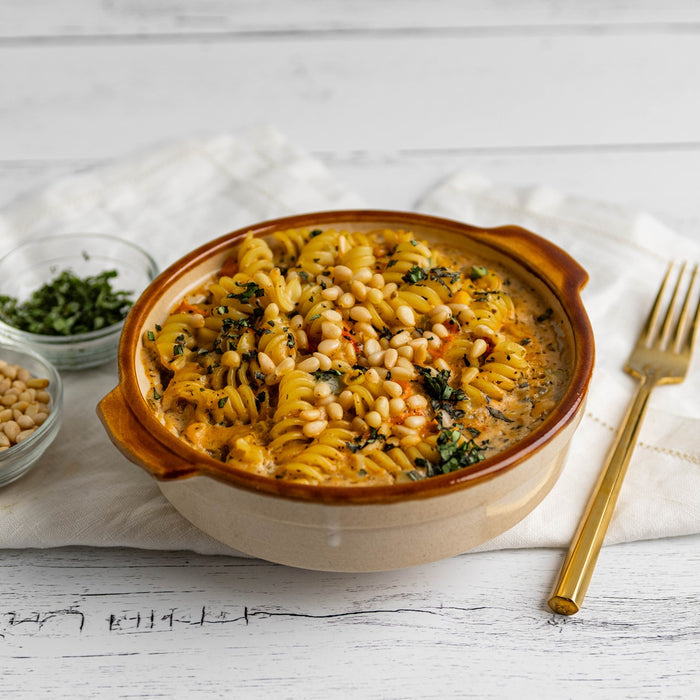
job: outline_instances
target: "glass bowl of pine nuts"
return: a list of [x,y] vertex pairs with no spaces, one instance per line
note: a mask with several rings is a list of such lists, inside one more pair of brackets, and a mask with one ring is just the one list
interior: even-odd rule
[[61,378],[54,366],[34,351],[0,341],[0,486],[4,486],[24,475],[39,459],[55,438],[61,426],[61,414],[63,395],[63,386]]
[[138,298],[125,322],[118,353],[119,384],[99,402],[98,413],[115,447],[152,475],[168,501],[195,526],[236,550],[286,565],[329,571],[377,571],[413,566],[465,552],[512,527],[545,498],[560,474],[570,440],[582,416],[595,353],[592,331],[579,295],[588,275],[567,253],[533,233],[510,225],[489,229],[415,213],[362,210],[310,213],[259,223],[203,244],[164,271]]

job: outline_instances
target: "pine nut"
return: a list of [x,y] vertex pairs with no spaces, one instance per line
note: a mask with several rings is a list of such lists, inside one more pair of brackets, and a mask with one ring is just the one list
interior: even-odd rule
[[337,400],[344,409],[345,410],[349,410],[354,404],[354,393],[347,389],[342,391]]
[[327,371],[331,369],[332,363],[331,359],[326,355],[320,352],[316,352],[312,355],[319,360],[319,368],[323,371]]
[[381,396],[376,399],[374,408],[382,417],[384,419],[388,418],[390,414],[390,407],[389,400],[385,396]]
[[380,427],[383,421],[382,417],[379,412],[375,411],[371,411],[365,415],[364,419],[369,426],[376,429]]
[[335,421],[342,420],[344,413],[344,409],[339,403],[335,401],[327,405],[326,410],[328,414],[329,418]]
[[364,349],[365,355],[369,357],[369,356],[382,350],[380,343],[376,339],[372,338],[366,341],[364,345]]
[[41,390],[36,393],[35,399],[41,403],[48,404],[51,398],[49,393],[43,390]]
[[373,276],[373,272],[369,268],[365,267],[360,269],[354,274],[353,279],[362,283],[366,285],[370,282]]
[[310,373],[317,371],[320,367],[320,363],[318,358],[314,356],[310,356],[303,360],[296,365],[297,369],[305,372]]
[[321,411],[318,409],[308,409],[301,412],[300,415],[301,419],[307,421],[313,421],[317,420],[321,418]]
[[406,399],[406,404],[409,409],[415,410],[424,409],[427,405],[427,398],[420,394],[415,394]]
[[16,442],[17,435],[20,433],[21,429],[17,422],[13,420],[4,423],[2,427],[5,434],[10,440],[12,442]]
[[355,297],[351,294],[346,292],[340,296],[337,302],[340,307],[343,308],[348,309],[354,306],[355,302]]
[[370,355],[367,359],[371,366],[379,366],[383,363],[384,357],[385,352],[381,350]]
[[412,415],[414,416],[409,416],[405,419],[404,424],[407,427],[413,429],[417,429],[425,425],[426,421],[425,416],[419,415]]
[[257,356],[257,360],[261,370],[265,374],[272,374],[275,370],[275,365],[271,358],[267,354],[263,352],[259,352]]
[[395,314],[397,318],[403,325],[411,327],[415,325],[415,315],[412,308],[406,305],[401,305],[395,310]]
[[384,367],[390,370],[396,365],[398,358],[398,351],[394,348],[390,348],[385,351],[383,361]]
[[380,273],[374,273],[369,283],[370,286],[379,290],[381,290],[385,285],[385,281],[384,276]]
[[333,277],[336,283],[344,281],[350,281],[353,276],[353,272],[349,267],[342,265],[336,265],[333,269]]
[[297,348],[301,349],[308,349],[308,337],[306,331],[302,330],[297,330],[296,335]]
[[19,433],[16,438],[16,442],[19,443],[31,436],[35,431],[37,427],[32,427],[32,428],[24,430]]
[[399,333],[392,338],[390,342],[390,346],[396,348],[406,344],[411,340],[411,336],[409,332],[404,330]]
[[441,323],[435,323],[432,327],[432,332],[440,338],[443,339],[447,338],[449,336],[449,332],[445,326]]
[[277,376],[282,376],[286,374],[295,368],[295,360],[291,357],[287,357],[280,362],[275,371]]
[[33,419],[29,416],[24,414],[20,414],[15,420],[19,427],[24,430],[35,427]]
[[306,423],[303,427],[303,432],[306,437],[313,438],[320,436],[327,426],[327,421],[323,420],[317,420]]
[[406,407],[403,399],[399,397],[390,399],[389,404],[390,414],[394,416],[399,415],[404,412]]
[[398,288],[397,284],[393,282],[389,282],[383,289],[383,298],[388,299],[392,297],[396,292]]
[[353,295],[356,300],[363,301],[367,298],[368,288],[361,282],[354,279],[351,283],[350,287]]
[[358,322],[355,327],[356,331],[360,333],[364,339],[368,339],[372,338],[375,339],[379,336],[373,326],[368,323]]
[[321,354],[329,356],[339,350],[340,346],[340,341],[337,339],[332,339],[328,338],[321,341],[318,345],[318,350]]
[[328,339],[339,339],[342,335],[342,328],[338,325],[337,325],[328,321],[323,322],[321,327],[323,336]]
[[392,379],[400,381],[409,381],[415,378],[416,372],[413,367],[409,368],[397,365],[390,370]]
[[383,295],[381,289],[370,287],[367,293],[367,301],[374,305],[381,303],[383,299]]
[[349,314],[352,319],[359,322],[363,322],[367,323],[371,322],[372,318],[370,311],[366,307],[360,306],[355,306],[351,308]]
[[383,382],[383,387],[387,394],[394,398],[400,397],[403,393],[402,387],[397,383],[393,381],[389,380]]
[[316,398],[325,398],[332,394],[330,385],[326,382],[318,382],[314,388],[313,393]]
[[328,309],[323,311],[321,315],[324,320],[338,323],[342,322],[343,318],[341,314],[337,311],[333,309]]
[[226,367],[233,368],[237,368],[240,366],[242,359],[240,354],[236,351],[228,350],[221,355],[221,364]]
[[488,345],[484,339],[480,338],[475,340],[468,354],[469,359],[475,359],[481,356],[488,349]]

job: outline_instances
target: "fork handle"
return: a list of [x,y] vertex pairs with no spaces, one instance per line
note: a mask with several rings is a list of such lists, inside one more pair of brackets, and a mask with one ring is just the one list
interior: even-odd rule
[[651,392],[657,382],[655,377],[644,376],[630,405],[607,459],[590,497],[571,544],[548,603],[552,611],[566,615],[572,615],[579,611],[588,588],[600,550],[602,546],[646,410]]

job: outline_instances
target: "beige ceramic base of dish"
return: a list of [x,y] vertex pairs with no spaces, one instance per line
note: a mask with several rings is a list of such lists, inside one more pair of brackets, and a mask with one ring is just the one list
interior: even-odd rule
[[532,511],[552,488],[560,473],[570,438],[578,420],[535,456],[505,474],[440,497],[388,504],[340,505],[303,502],[223,486],[216,480],[203,476],[157,483],[165,496],[184,517],[217,540],[239,551],[281,564],[316,570],[351,572],[382,571],[427,563],[465,552],[509,529]]

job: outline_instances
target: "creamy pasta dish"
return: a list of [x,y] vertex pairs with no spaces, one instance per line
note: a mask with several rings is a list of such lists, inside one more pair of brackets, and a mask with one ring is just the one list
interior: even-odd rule
[[153,382],[147,399],[163,425],[191,446],[219,460],[264,476],[310,484],[377,485],[418,480],[469,467],[522,438],[542,421],[558,401],[565,387],[567,365],[555,315],[535,294],[506,271],[470,258],[468,253],[432,246],[405,230],[357,232],[321,228],[277,231],[267,240],[248,235],[208,283],[186,295],[161,323],[145,331],[144,347]]

